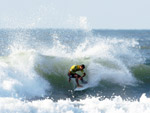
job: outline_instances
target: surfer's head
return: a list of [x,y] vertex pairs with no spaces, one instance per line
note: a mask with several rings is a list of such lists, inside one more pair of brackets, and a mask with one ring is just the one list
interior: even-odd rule
[[80,68],[81,70],[85,68],[85,65],[83,64],[79,66],[81,67]]

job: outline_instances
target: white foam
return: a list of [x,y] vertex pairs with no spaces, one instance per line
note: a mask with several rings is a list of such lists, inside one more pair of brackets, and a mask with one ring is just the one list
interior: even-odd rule
[[0,80],[0,96],[2,97],[6,97],[27,98],[31,98],[37,96],[41,96],[39,97],[46,95],[46,90],[50,90],[50,84],[34,71],[34,61],[36,54],[34,54],[31,52],[25,51],[27,52],[20,52],[12,54],[9,56],[5,58],[0,59],[0,71],[1,75]]
[[130,71],[130,69],[128,68],[132,67],[132,66],[142,62],[141,56],[138,51],[133,49],[138,43],[137,44],[136,40],[118,39],[114,38],[108,39],[99,38],[101,39],[91,39],[96,41],[95,42],[91,42],[88,40],[78,46],[76,51],[74,54],[75,57],[81,57],[85,58],[88,57],[91,59],[87,62],[86,66],[87,70],[88,80],[91,85],[91,86],[95,86],[99,84],[101,80],[105,80],[110,82],[115,83],[122,85],[133,85],[137,82],[136,80]]
[[129,100],[124,100],[119,96],[114,97],[116,98],[110,99],[106,98],[106,99],[100,101],[99,98],[101,97],[91,97],[93,98],[87,97],[86,99],[78,101],[71,101],[70,99],[62,100],[58,100],[58,102],[54,102],[54,101],[50,99],[39,100],[28,102],[30,101],[22,101],[18,99],[10,98],[0,98],[0,112],[3,113],[7,112],[8,113],[31,113],[73,113],[79,113],[83,112],[90,113],[149,113],[150,109],[150,98],[147,98],[144,93],[139,100],[140,101],[136,100],[127,99]]

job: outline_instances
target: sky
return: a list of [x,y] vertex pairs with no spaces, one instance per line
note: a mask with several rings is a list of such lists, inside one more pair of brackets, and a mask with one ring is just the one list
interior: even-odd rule
[[0,28],[69,28],[74,29],[78,28],[85,29],[150,29],[150,0],[0,0]]

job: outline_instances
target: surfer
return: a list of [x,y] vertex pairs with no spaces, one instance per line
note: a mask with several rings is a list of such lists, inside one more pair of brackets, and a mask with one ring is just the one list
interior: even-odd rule
[[[82,83],[87,83],[87,82],[83,80],[83,78],[86,74],[83,69],[85,68],[85,65],[83,64],[81,65],[75,65],[71,66],[71,67],[68,73],[69,79],[69,83],[71,80],[71,78],[75,78],[76,79],[77,87],[82,87],[79,83],[78,79],[79,81],[80,79]],[[81,71],[83,75],[81,76],[75,72],[80,71]]]

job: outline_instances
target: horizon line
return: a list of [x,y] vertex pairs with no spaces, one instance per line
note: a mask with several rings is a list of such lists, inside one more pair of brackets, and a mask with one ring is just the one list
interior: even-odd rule
[[150,29],[146,29],[138,28],[133,29],[129,28],[131,29],[122,28],[118,29],[112,28],[95,28],[89,29],[75,28],[40,28],[36,27],[38,28],[0,28],[0,30],[30,30],[43,29],[43,30],[46,29],[59,30],[83,30],[87,31],[98,30],[115,30],[113,31],[118,30],[150,30]]

